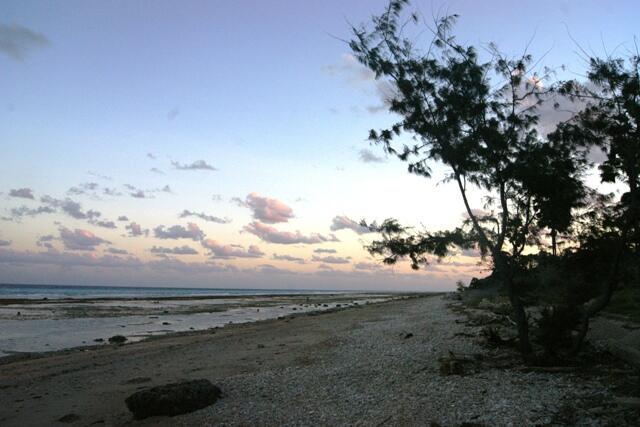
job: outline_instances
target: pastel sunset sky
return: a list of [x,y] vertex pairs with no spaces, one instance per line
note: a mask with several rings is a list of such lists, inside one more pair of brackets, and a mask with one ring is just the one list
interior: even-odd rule
[[[343,39],[349,39],[349,23],[360,24],[385,7],[386,0],[266,1],[40,1],[4,0],[0,8],[0,194],[0,283],[269,288],[428,290],[453,289],[455,282],[484,274],[474,251],[458,254],[415,273],[404,263],[391,268],[370,257],[362,246],[375,237],[357,225],[358,221],[394,217],[406,224],[435,230],[459,226],[464,206],[454,188],[441,183],[445,170],[435,165],[431,181],[407,174],[405,165],[365,141],[370,128],[380,128],[394,121],[383,105],[390,88],[356,63]],[[584,70],[572,38],[597,53],[632,42],[640,17],[636,1],[421,1],[413,3],[425,16],[447,13],[461,14],[456,33],[461,41],[479,45],[494,41],[507,54],[518,55],[533,37],[531,52],[549,66],[567,65],[559,77],[574,77]]]

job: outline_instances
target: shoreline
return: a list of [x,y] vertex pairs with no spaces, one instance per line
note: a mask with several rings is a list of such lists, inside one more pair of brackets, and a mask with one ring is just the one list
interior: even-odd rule
[[157,301],[183,301],[206,300],[239,299],[253,299],[269,297],[276,298],[293,298],[316,297],[342,297],[350,295],[387,295],[402,296],[439,294],[445,292],[391,292],[357,291],[333,292],[325,293],[305,293],[269,294],[233,295],[235,294],[223,295],[199,295],[177,296],[145,297],[105,297],[71,298],[72,297],[50,299],[46,298],[0,298],[0,307],[5,306],[25,304],[33,305],[42,304],[87,303],[115,301],[130,302]]
[[[81,352],[91,351],[114,347],[128,346],[147,342],[174,338],[207,335],[217,330],[235,330],[244,328],[256,324],[269,323],[275,321],[289,321],[296,318],[312,316],[310,317],[320,316],[346,310],[362,308],[368,305],[380,305],[403,300],[418,298],[428,298],[447,294],[443,292],[435,292],[433,293],[416,293],[386,300],[368,303],[364,305],[356,305],[335,307],[321,310],[314,310],[303,312],[296,312],[277,317],[245,322],[231,323],[220,326],[207,329],[180,331],[170,332],[159,335],[151,335],[139,341],[131,341],[121,344],[114,344],[108,343],[77,346],[56,350],[37,352],[13,352],[6,356],[0,357],[0,366],[16,362],[66,355]],[[129,299],[122,299],[126,301]]]
[[[617,396],[611,384],[612,370],[564,372],[533,372],[524,370],[513,354],[480,345],[481,327],[469,322],[465,314],[451,307],[456,303],[443,294],[427,297],[403,299],[319,313],[296,313],[281,319],[272,319],[195,333],[173,335],[120,346],[106,346],[91,350],[57,352],[43,357],[0,364],[0,424],[4,426],[53,425],[59,420],[75,420],[72,425],[128,426],[281,425],[434,425],[458,427],[464,422],[487,426],[505,426],[564,425],[559,421],[568,407],[581,424],[603,426],[604,415],[590,410],[596,406],[606,412]],[[156,417],[135,421],[124,405],[124,399],[135,391],[148,387],[189,379],[208,379],[222,389],[223,397],[213,405],[192,413],[174,417]],[[457,375],[443,374],[441,362],[453,354],[464,360],[464,373]],[[627,371],[615,375],[630,377]]]

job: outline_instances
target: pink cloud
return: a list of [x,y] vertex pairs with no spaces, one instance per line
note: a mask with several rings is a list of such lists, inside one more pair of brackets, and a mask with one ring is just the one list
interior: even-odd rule
[[98,237],[91,232],[87,230],[78,229],[72,230],[62,227],[60,230],[60,237],[66,249],[75,250],[93,251],[97,246],[110,242]]
[[273,227],[262,223],[258,221],[254,221],[243,228],[244,230],[257,236],[261,239],[267,242],[279,244],[316,244],[326,242],[335,242],[339,241],[334,234],[327,236],[315,233],[308,235],[304,235],[299,231],[294,232],[280,231]]
[[252,245],[246,251],[242,246],[234,245],[223,245],[212,239],[207,239],[202,241],[202,246],[210,250],[210,254],[215,258],[260,258],[264,256],[264,253],[260,250],[258,246]]
[[263,197],[254,192],[246,197],[245,205],[252,210],[254,219],[270,224],[286,222],[294,216],[291,208],[283,202],[272,198]]

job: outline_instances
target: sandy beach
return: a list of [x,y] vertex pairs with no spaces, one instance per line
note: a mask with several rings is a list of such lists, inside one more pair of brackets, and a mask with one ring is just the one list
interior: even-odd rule
[[[610,387],[595,377],[585,381],[581,375],[532,372],[508,365],[468,367],[465,375],[441,375],[439,359],[450,354],[473,355],[475,360],[489,359],[496,354],[473,339],[479,328],[465,323],[465,316],[450,308],[451,301],[440,295],[344,308],[324,313],[291,315],[286,318],[228,326],[221,329],[162,337],[125,345],[63,351],[32,359],[0,364],[0,424],[4,426],[39,426],[62,425],[61,419],[72,425],[185,425],[428,425],[455,426],[473,422],[477,425],[504,426],[550,425],[567,404],[578,407],[596,394],[604,399],[614,398]],[[223,390],[223,398],[211,406],[192,413],[171,418],[159,417],[134,422],[124,403],[125,398],[138,389],[185,379],[209,379]]]

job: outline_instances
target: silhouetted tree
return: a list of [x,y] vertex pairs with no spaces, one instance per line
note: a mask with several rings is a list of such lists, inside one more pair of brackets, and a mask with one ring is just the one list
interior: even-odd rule
[[593,226],[589,233],[583,237],[585,249],[599,248],[609,253],[612,258],[608,266],[608,276],[603,281],[602,292],[582,308],[582,317],[573,352],[578,351],[586,335],[590,319],[607,306],[619,282],[625,266],[625,257],[637,260],[640,243],[640,122],[640,56],[637,52],[627,58],[589,58],[588,85],[582,85],[575,81],[566,82],[561,89],[564,94],[587,102],[587,106],[572,120],[559,126],[553,137],[586,147],[597,146],[605,152],[606,158],[600,166],[600,175],[603,182],[616,182],[628,187],[619,201],[602,212],[600,226]]
[[[370,253],[384,256],[385,263],[395,263],[399,258],[410,257],[413,269],[428,263],[427,255],[445,256],[454,246],[477,246],[483,255],[491,256],[495,276],[501,280],[509,296],[518,330],[520,352],[527,358],[532,354],[527,315],[520,290],[513,281],[518,269],[518,259],[527,245],[536,243],[541,228],[548,227],[554,232],[566,229],[571,221],[572,208],[578,205],[582,194],[580,154],[561,141],[547,141],[540,138],[535,129],[538,119],[537,109],[547,92],[538,76],[528,71],[533,59],[528,53],[514,59],[505,58],[493,45],[489,47],[490,59],[482,63],[475,48],[459,44],[450,33],[456,16],[448,16],[435,22],[434,28],[427,27],[434,37],[423,51],[404,35],[405,27],[411,23],[420,24],[418,15],[412,14],[402,22],[406,0],[391,0],[385,12],[372,18],[371,26],[354,28],[350,46],[355,57],[378,77],[391,80],[397,92],[389,102],[389,110],[401,117],[391,128],[370,132],[369,139],[408,164],[409,172],[427,178],[431,176],[430,162],[440,162],[450,168],[446,180],[456,183],[469,220],[457,230],[433,233],[412,230],[391,219],[369,227],[382,233],[382,239],[368,245]],[[485,213],[471,207],[469,195],[474,189],[486,197]],[[413,137],[412,144],[398,148],[393,143],[403,132]]]

